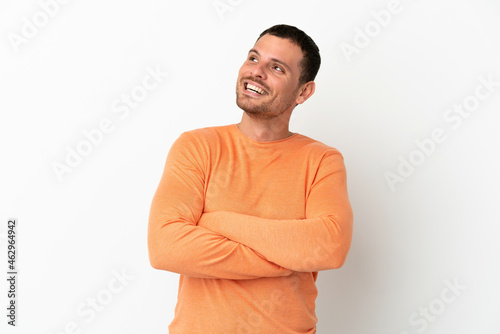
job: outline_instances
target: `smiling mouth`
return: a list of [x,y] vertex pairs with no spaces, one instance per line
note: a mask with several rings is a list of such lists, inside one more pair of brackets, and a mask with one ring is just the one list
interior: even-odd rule
[[260,88],[247,82],[245,82],[244,85],[244,89],[248,91],[256,93],[262,95],[267,95],[267,92]]

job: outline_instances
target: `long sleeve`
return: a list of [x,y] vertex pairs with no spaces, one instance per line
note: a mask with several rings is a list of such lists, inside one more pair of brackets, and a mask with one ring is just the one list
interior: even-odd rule
[[183,133],[172,146],[169,152],[162,177],[153,198],[150,211],[148,230],[148,248],[151,265],[155,268],[174,272],[194,277],[205,278],[248,279],[263,277],[270,277],[287,276],[293,272],[269,261],[249,247],[228,239],[224,236],[197,225],[198,221],[202,214],[205,197],[205,189],[204,164],[206,160],[203,150],[188,133]]
[[306,272],[338,268],[343,265],[351,245],[353,222],[353,215],[347,191],[345,166],[341,154],[337,153],[324,156],[319,166],[313,183],[306,201],[306,219],[268,219],[227,211],[217,211],[203,214],[198,224],[212,231],[219,233],[232,240],[245,245],[255,250],[271,261],[281,266],[295,271]]

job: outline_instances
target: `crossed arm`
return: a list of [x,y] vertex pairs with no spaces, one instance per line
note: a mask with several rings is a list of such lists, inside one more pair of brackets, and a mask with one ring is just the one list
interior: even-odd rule
[[306,207],[306,219],[281,220],[256,217],[233,212],[221,211],[206,213],[202,215],[198,225],[220,234],[232,240],[245,245],[258,252],[274,263],[294,271],[307,272],[338,268],[343,265],[351,245],[353,215],[347,192],[345,167],[340,153],[323,157],[313,185],[308,197]]
[[197,277],[237,279],[250,279],[262,277],[288,276],[294,271],[315,271],[340,267],[344,262],[350,247],[352,232],[352,212],[347,193],[345,168],[340,154],[327,156],[323,159],[307,200],[306,211],[306,219],[286,220],[267,219],[226,211],[203,213],[204,193],[204,169],[195,158],[200,148],[194,144],[187,134],[183,134],[173,145],[167,158],[164,172],[151,206],[148,234],[148,245],[151,264],[154,268],[166,270]]
[[197,225],[198,221],[202,214],[204,203],[204,183],[203,166],[199,165],[196,152],[200,149],[190,138],[188,134],[183,134],[173,145],[169,152],[161,180],[153,198],[150,210],[148,230],[148,246],[150,263],[155,268],[201,278],[246,279],[253,279],[263,277],[275,277],[291,275],[292,271],[269,261],[254,250],[242,244],[228,239],[224,236]]

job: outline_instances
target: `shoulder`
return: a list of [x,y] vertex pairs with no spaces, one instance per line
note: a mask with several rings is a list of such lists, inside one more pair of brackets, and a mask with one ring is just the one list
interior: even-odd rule
[[302,137],[299,138],[302,142],[301,150],[303,151],[302,159],[307,160],[307,163],[311,170],[315,171],[316,175],[327,175],[333,173],[340,175],[346,173],[346,168],[343,155],[341,153],[337,148],[306,136],[300,135]]
[[224,144],[231,140],[231,130],[232,125],[226,125],[222,126],[219,126],[200,128],[182,132],[172,145],[171,150],[178,152],[184,155],[191,155],[205,159],[215,152],[219,152]]
[[212,142],[217,140],[228,135],[231,131],[231,128],[235,125],[225,125],[221,126],[216,126],[200,128],[187,131],[183,132],[180,136],[185,138],[185,139],[201,143],[204,142]]
[[300,149],[312,157],[315,157],[321,159],[327,157],[335,157],[339,159],[343,160],[343,157],[340,151],[335,147],[326,144],[322,142],[301,134],[297,134],[296,142],[300,147]]
[[201,168],[216,146],[221,144],[221,135],[228,131],[229,126],[218,126],[216,127],[212,127],[200,128],[186,131],[181,133],[171,146],[169,151],[167,160],[173,163],[184,163],[192,165],[197,165]]
[[174,146],[188,147],[193,148],[204,149],[208,148],[213,145],[217,145],[221,140],[230,130],[231,125],[227,125],[223,126],[219,126],[209,127],[194,129],[182,132],[179,136],[175,141],[173,145]]

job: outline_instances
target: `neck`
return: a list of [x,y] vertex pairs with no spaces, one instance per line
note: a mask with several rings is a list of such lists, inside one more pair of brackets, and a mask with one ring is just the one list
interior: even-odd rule
[[252,117],[245,112],[243,114],[241,122],[237,124],[238,127],[243,134],[255,140],[264,142],[269,141],[273,141],[283,139],[293,135],[293,133],[289,131],[289,117],[285,119],[277,117],[266,119],[260,119]]

